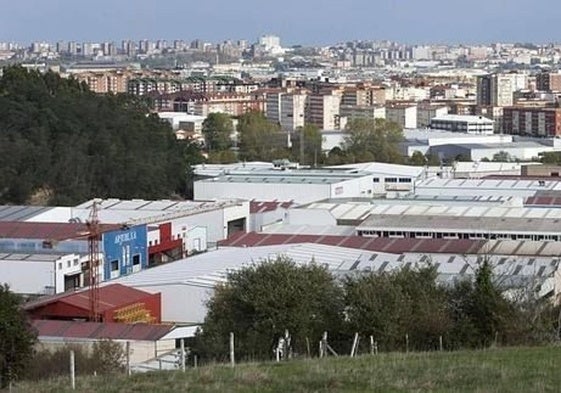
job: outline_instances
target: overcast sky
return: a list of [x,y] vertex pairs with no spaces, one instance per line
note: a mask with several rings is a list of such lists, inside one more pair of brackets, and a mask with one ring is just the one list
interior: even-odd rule
[[25,43],[37,40],[116,41],[126,38],[135,39],[201,39],[215,42],[227,39],[247,39],[252,42],[265,33],[280,35],[284,44],[324,44],[357,39],[370,40],[387,39],[410,43],[463,43],[513,42],[517,41],[546,43],[561,41],[561,31],[559,20],[561,13],[561,0],[356,0],[196,0],[0,0],[3,4],[0,13],[0,41],[16,41]]

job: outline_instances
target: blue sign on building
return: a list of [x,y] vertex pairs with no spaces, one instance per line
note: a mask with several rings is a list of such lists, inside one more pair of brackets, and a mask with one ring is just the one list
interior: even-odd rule
[[102,237],[104,260],[104,279],[108,280],[142,270],[148,266],[147,233],[147,229],[146,225],[140,225],[103,233]]

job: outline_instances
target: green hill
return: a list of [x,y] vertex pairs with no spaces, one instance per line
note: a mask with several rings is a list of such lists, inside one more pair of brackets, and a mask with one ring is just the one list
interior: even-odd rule
[[[381,354],[377,356],[363,356],[353,359],[346,357],[294,361],[283,363],[242,364],[232,368],[221,365],[216,365],[190,369],[184,374],[180,372],[164,372],[130,376],[98,377],[80,378],[77,382],[77,391],[84,392],[267,392],[456,392],[512,392],[529,393],[561,391],[561,348],[545,347],[541,348],[516,348],[476,351],[444,352],[400,354]],[[34,384],[21,384],[13,388],[13,392],[70,392],[68,379]]]

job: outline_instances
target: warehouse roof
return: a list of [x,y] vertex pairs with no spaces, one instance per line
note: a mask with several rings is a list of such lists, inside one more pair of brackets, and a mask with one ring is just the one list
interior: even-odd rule
[[472,189],[479,190],[483,189],[494,190],[508,190],[512,189],[528,191],[561,190],[561,182],[558,180],[547,180],[543,181],[539,180],[507,179],[443,179],[434,177],[421,181],[416,184],[416,191],[421,191],[427,189],[463,189],[461,190]]
[[230,174],[222,175],[209,179],[199,180],[199,182],[212,183],[241,183],[246,184],[250,183],[257,184],[265,184],[269,183],[278,184],[334,184],[339,183],[357,178],[371,175],[370,173],[364,172],[359,172],[347,173],[339,171],[272,171],[264,173],[238,174]]
[[[57,240],[59,241],[73,239],[86,239],[88,231],[88,225],[81,223],[37,222],[16,222],[0,221],[0,238],[25,239],[40,239]],[[120,225],[101,225],[100,228],[102,232],[119,229]]]
[[[141,300],[152,294],[119,284],[111,284],[109,285],[101,286],[99,290],[99,312],[101,313],[118,307],[122,305],[127,305]],[[86,289],[77,292],[65,293],[57,295],[44,297],[24,304],[23,308],[27,310],[31,310],[57,302],[64,303],[82,309],[89,309],[89,291]]]
[[36,254],[14,253],[0,253],[0,263],[3,261],[10,261],[33,262],[41,262],[52,263],[56,261],[60,258],[69,254]]
[[320,244],[361,250],[382,252],[396,254],[407,252],[430,253],[436,252],[465,254],[470,253],[477,253],[485,243],[483,241],[471,240],[420,239],[376,238],[371,237],[330,235],[304,234],[280,234],[258,233],[252,232],[250,233],[237,233],[220,243],[221,246],[228,247],[255,247],[269,245],[274,245],[308,243]]
[[26,206],[19,206],[5,205],[0,207],[0,221],[25,221],[30,218],[51,209],[50,207]]
[[103,323],[72,321],[46,320],[32,320],[32,326],[37,332],[39,338],[81,339],[98,340],[106,339],[117,340],[152,341],[160,340],[168,334],[174,329],[173,325],[126,324],[120,323]]
[[416,178],[424,172],[424,167],[375,162],[364,163],[348,164],[325,167],[326,168],[334,170],[343,170],[349,173],[356,171],[365,172],[372,174],[388,175],[406,177]]
[[274,201],[258,201],[252,200],[254,201],[250,201],[250,213],[254,214],[255,213],[263,213],[267,212],[274,211],[280,208],[287,209],[295,204],[291,201],[286,202]]
[[[437,232],[462,232],[481,233],[485,234],[499,231],[506,234],[514,233],[537,234],[535,233],[558,235],[561,223],[561,219],[545,219],[538,217],[529,218],[527,217],[519,217],[467,216],[410,215],[373,215],[364,221],[357,229],[363,231],[373,230],[394,231]],[[558,214],[561,218],[561,210]]]

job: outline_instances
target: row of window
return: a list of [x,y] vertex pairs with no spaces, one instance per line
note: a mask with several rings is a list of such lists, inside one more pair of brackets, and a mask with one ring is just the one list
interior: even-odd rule
[[[113,260],[110,262],[110,266],[111,272],[119,271],[119,260]],[[136,254],[132,256],[132,264],[133,266],[137,266],[140,265],[140,254]]]
[[[388,178],[384,178],[384,182],[387,183],[411,183],[413,179],[409,178],[402,178],[390,177],[386,177]],[[380,178],[375,177],[374,179],[373,177],[373,183],[378,183],[380,182]]]
[[405,238],[428,239],[457,239],[480,240],[521,240],[544,241],[561,241],[561,235],[531,234],[508,234],[486,233],[468,233],[446,232],[416,232],[394,231],[362,230],[358,231],[359,236],[389,238]]

